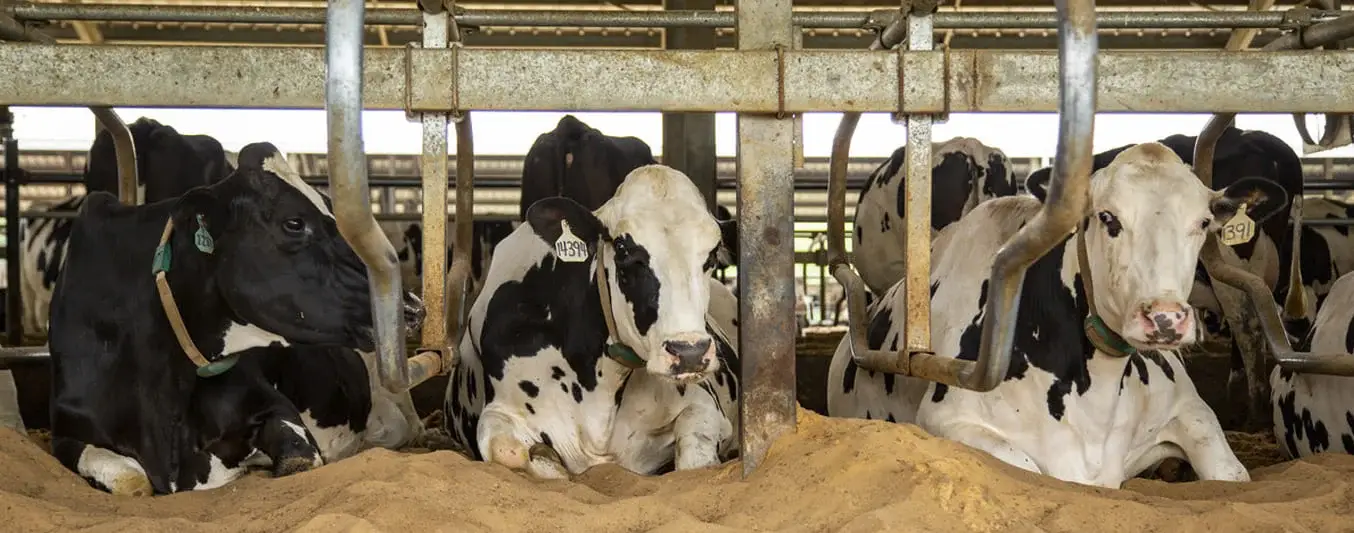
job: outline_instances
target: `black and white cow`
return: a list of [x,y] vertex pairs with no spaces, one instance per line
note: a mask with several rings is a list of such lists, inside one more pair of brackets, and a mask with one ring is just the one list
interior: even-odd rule
[[[570,115],[561,118],[554,130],[539,135],[525,157],[519,203],[519,215],[524,221],[529,207],[541,199],[560,196],[574,200],[589,210],[595,210],[609,200],[630,172],[642,166],[656,164],[651,148],[642,140],[634,136],[620,137],[608,136]],[[718,270],[737,265],[737,223],[727,208],[717,205],[715,216],[720,223],[722,239],[726,251],[720,253]]]
[[[170,126],[142,117],[128,126],[136,148],[138,175],[138,195],[145,202],[154,202],[178,196],[196,186],[210,184],[223,178],[234,170],[218,140],[206,135],[182,135]],[[22,221],[23,253],[20,288],[24,305],[24,331],[31,334],[45,335],[53,286],[63,266],[72,222],[70,218],[41,218]],[[118,168],[114,143],[111,134],[105,130],[98,133],[91,147],[84,174],[85,194],[74,195],[45,209],[54,212],[77,212],[90,192],[101,191],[116,195],[118,191]]]
[[[1240,180],[1218,193],[1203,187],[1187,165],[1162,144],[1145,143],[1121,152],[1113,163],[1092,175],[1091,214],[1082,224],[1098,314],[1114,343],[1093,346],[1082,327],[1089,314],[1075,236],[1063,241],[1029,268],[1024,279],[1009,370],[996,389],[983,393],[860,369],[850,357],[845,339],[830,366],[828,408],[831,416],[870,418],[917,424],[931,433],[983,450],[1012,465],[1068,481],[1113,487],[1171,457],[1188,460],[1202,479],[1246,481],[1250,476],[1231,451],[1215,415],[1198,394],[1175,350],[1198,341],[1193,309],[1185,302],[1206,231],[1216,231],[1247,201],[1249,216],[1260,222],[1281,211],[1285,193],[1276,183],[1259,178]],[[1001,246],[1040,211],[1040,198],[1021,195],[987,201],[943,231],[934,242],[931,284],[933,345],[937,353],[974,361],[978,355],[990,267]],[[897,349],[904,326],[901,282],[868,308],[868,341],[871,349]]]
[[[222,181],[193,189],[179,197],[140,206],[126,206],[105,191],[89,194],[71,228],[66,266],[56,280],[51,312],[52,390],[52,454],[96,487],[120,495],[148,495],[217,488],[242,475],[249,466],[269,463],[276,476],[310,469],[359,448],[371,423],[403,417],[382,412],[358,350],[373,350],[372,318],[366,266],[339,234],[328,199],[303,182],[271,143],[247,145],[239,155],[240,168]],[[416,299],[408,294],[405,315],[412,320],[422,315]],[[166,283],[160,288],[154,272],[163,272]],[[189,357],[196,352],[206,359],[199,364]]]
[[[858,198],[853,235],[853,264],[871,292],[881,294],[905,275],[905,251],[903,247],[905,226],[905,146],[899,148],[868,177]],[[1000,149],[987,146],[973,138],[958,137],[932,145],[932,209],[931,218],[932,236],[986,200],[1016,194],[1017,187],[1010,161]]]
[[499,245],[483,291],[472,307],[469,328],[460,345],[461,361],[448,383],[445,409],[451,433],[476,459],[497,463],[544,478],[563,478],[602,463],[615,463],[636,473],[653,474],[671,463],[678,470],[706,467],[727,460],[737,451],[738,412],[737,299],[710,275],[720,243],[719,227],[690,178],[666,166],[651,165],[633,170],[611,198],[595,211],[562,196],[539,200],[526,211],[526,222]]
[[[1324,452],[1341,452],[1354,455],[1354,378],[1349,377],[1293,373],[1275,365],[1270,376],[1274,435],[1284,455],[1291,459],[1306,457]],[[1344,274],[1334,283],[1317,315],[1312,331],[1311,350],[1320,353],[1354,353],[1354,274]]]

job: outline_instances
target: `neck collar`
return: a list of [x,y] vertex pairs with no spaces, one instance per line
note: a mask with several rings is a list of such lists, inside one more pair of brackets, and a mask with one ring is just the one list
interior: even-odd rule
[[1089,226],[1087,222],[1077,230],[1078,266],[1090,313],[1085,317],[1083,327],[1085,335],[1096,349],[1112,357],[1120,358],[1135,354],[1138,350],[1129,344],[1122,336],[1107,325],[1101,317],[1095,303],[1094,288],[1091,269],[1089,263],[1085,234]]
[[[233,355],[213,361],[206,358],[196,346],[188,332],[167,280],[166,273],[170,270],[172,253],[170,241],[174,228],[172,216],[166,223],[154,255],[152,271],[162,307],[181,348],[196,368],[196,373],[199,377],[206,378],[219,375],[233,368],[238,361],[238,355]],[[211,254],[214,250],[214,243],[210,234],[206,231],[202,216],[197,215],[198,227],[193,239],[197,248],[204,253]]]
[[608,340],[605,346],[605,353],[609,358],[628,369],[633,370],[645,367],[646,363],[631,347],[620,341],[612,310],[610,289],[605,270],[605,264],[599,247],[596,257],[596,280],[602,311],[608,331]]

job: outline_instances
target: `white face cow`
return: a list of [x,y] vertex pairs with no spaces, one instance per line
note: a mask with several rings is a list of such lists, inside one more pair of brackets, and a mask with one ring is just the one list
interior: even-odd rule
[[[648,165],[634,170],[609,201],[594,213],[573,201],[559,196],[538,201],[528,209],[527,220],[537,235],[560,250],[561,243],[582,241],[590,255],[599,249],[611,297],[610,312],[615,321],[617,339],[612,340],[629,346],[645,362],[648,372],[682,382],[699,381],[719,368],[714,343],[706,330],[705,312],[709,299],[707,280],[716,264],[721,235],[719,225],[710,214],[694,184],[681,173],[662,165]],[[570,235],[563,233],[567,224]]]

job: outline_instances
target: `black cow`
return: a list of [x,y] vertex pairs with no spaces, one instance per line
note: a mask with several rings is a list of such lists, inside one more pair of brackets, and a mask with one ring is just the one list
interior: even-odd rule
[[[541,199],[558,196],[569,198],[591,211],[599,208],[614,195],[617,188],[631,171],[639,167],[657,163],[649,146],[639,138],[608,136],[582,122],[572,115],[565,115],[553,130],[539,135],[525,157],[519,204],[519,220],[525,220],[528,208]],[[720,223],[724,252],[720,254],[717,270],[737,265],[737,224],[726,207],[718,206],[714,217]]]
[[[148,203],[179,196],[191,188],[216,182],[234,170],[219,142],[208,135],[181,135],[174,128],[144,117],[129,125],[137,154],[138,194]],[[40,335],[46,332],[49,307],[56,278],[63,267],[72,220],[68,218],[42,218],[22,221],[23,254],[20,288],[24,304],[24,331]],[[118,168],[113,138],[109,132],[101,131],[96,136],[90,150],[84,173],[84,183],[87,193],[74,195],[46,209],[55,212],[77,212],[89,193],[99,191],[118,194]]]
[[[62,464],[99,488],[116,494],[147,495],[219,487],[243,474],[248,466],[271,462],[273,475],[287,475],[323,464],[326,445],[307,430],[302,410],[308,410],[322,426],[355,425],[370,408],[356,350],[374,349],[367,268],[339,234],[328,199],[303,182],[272,144],[257,143],[241,150],[238,170],[215,184],[195,188],[181,197],[139,206],[125,206],[105,191],[89,194],[71,228],[67,264],[57,279],[51,310],[52,394],[52,452]],[[422,310],[410,302],[405,318],[418,319]],[[157,289],[160,271],[167,282]]]

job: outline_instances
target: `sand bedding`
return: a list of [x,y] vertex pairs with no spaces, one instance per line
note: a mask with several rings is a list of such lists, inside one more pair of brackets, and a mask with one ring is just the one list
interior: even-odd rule
[[[800,409],[798,433],[779,440],[758,473],[741,482],[737,462],[710,469],[646,479],[608,466],[596,468],[569,482],[543,482],[448,451],[416,453],[372,450],[313,471],[277,480],[256,473],[218,490],[150,498],[115,497],[92,489],[48,455],[38,439],[0,429],[0,531],[139,531],[183,533],[194,531],[262,531],[369,532],[574,531],[592,533],[627,531],[1058,531],[1186,532],[1191,531],[1354,531],[1354,456],[1331,454],[1254,469],[1253,483],[1130,481],[1123,490],[1089,488],[1026,473],[961,445],[929,436],[915,426],[873,421],[831,419]],[[1251,452],[1237,451],[1249,463],[1269,461],[1273,443],[1260,438]]]

